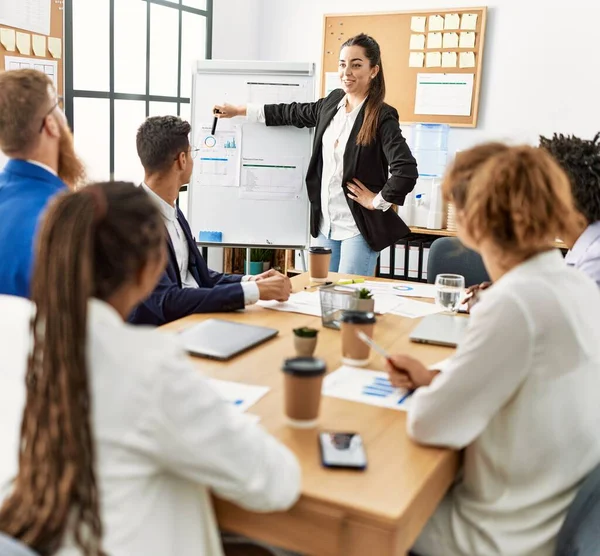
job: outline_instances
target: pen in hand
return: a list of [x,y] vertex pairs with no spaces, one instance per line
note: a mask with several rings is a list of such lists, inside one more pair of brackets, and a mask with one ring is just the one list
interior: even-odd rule
[[[387,362],[396,372],[401,373],[406,376],[409,380],[411,379],[410,375],[405,371],[396,367],[389,353],[380,346],[375,342],[366,334],[362,331],[357,331],[357,337],[362,341],[368,345],[381,356],[384,357]],[[407,388],[410,394],[414,391],[414,384],[413,387]]]

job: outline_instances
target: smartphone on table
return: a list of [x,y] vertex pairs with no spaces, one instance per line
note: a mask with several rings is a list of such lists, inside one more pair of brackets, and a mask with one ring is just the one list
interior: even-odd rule
[[362,438],[359,433],[347,432],[319,432],[319,439],[321,457],[323,466],[330,468],[338,468],[360,470],[365,470],[367,466],[367,460]]

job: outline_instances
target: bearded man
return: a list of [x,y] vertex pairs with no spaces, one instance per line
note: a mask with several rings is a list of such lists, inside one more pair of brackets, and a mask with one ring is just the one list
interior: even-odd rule
[[50,79],[44,74],[35,70],[0,71],[0,149],[10,159],[0,174],[0,294],[28,297],[33,260],[34,240],[39,221],[50,199],[60,192],[75,188],[84,181],[84,166],[75,153],[72,134],[65,116],[59,105],[60,100]]

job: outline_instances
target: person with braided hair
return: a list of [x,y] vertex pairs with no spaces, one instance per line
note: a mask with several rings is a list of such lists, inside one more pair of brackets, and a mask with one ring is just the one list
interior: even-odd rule
[[567,174],[570,180],[572,193],[577,207],[583,218],[578,223],[574,236],[562,238],[570,249],[565,258],[566,263],[580,269],[590,276],[600,287],[600,132],[591,140],[581,139],[575,136],[566,136],[562,134],[554,134],[551,139],[540,137],[540,146],[551,154]]
[[[300,468],[292,453],[248,418],[223,401],[190,362],[175,336],[146,327],[135,327],[124,322],[134,306],[151,293],[166,266],[166,231],[159,209],[143,189],[129,183],[106,183],[59,195],[50,204],[37,239],[31,299],[37,309],[31,322],[33,348],[27,362],[27,351],[0,338],[0,370],[18,359],[17,348],[26,368],[26,398],[18,444],[18,474],[6,492],[0,511],[0,531],[24,543],[42,556],[133,556],[219,556],[223,553],[209,491],[251,510],[268,511],[288,509],[300,493]],[[0,297],[0,319],[12,318],[1,306],[10,296]]]

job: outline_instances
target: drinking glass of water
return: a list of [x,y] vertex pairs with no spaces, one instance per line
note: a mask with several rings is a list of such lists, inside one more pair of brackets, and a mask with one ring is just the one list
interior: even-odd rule
[[462,275],[452,274],[440,274],[436,276],[435,284],[436,288],[436,304],[442,307],[449,313],[456,314],[460,306],[465,286],[465,280]]

